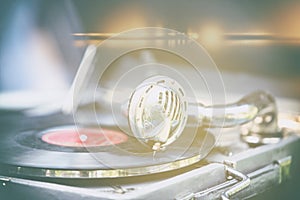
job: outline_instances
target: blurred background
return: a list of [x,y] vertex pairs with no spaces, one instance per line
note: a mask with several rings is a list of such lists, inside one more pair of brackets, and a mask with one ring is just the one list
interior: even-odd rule
[[156,0],[152,1],[124,1],[114,0],[110,1],[92,0],[87,2],[78,0],[68,1],[39,1],[35,0],[23,1],[2,1],[1,7],[0,38],[0,92],[27,90],[34,91],[63,91],[69,87],[74,77],[84,50],[88,44],[97,43],[116,33],[134,28],[149,27],[160,27],[173,29],[185,33],[203,45],[216,63],[224,77],[225,88],[228,93],[246,93],[258,88],[266,89],[278,96],[300,99],[299,79],[300,73],[300,2],[291,0],[283,1],[279,0],[265,1],[219,1],[215,0],[207,1],[182,1],[172,0],[160,1]]
[[[132,0],[128,1],[114,0],[109,1],[101,0],[91,0],[87,1],[77,0],[68,1],[50,0],[29,0],[25,1],[7,0],[1,0],[0,15],[0,107],[12,109],[26,108],[61,100],[69,89],[74,78],[85,49],[90,44],[97,44],[114,34],[134,28],[151,27],[159,27],[173,29],[186,34],[204,46],[217,65],[223,77],[227,94],[245,94],[257,89],[268,90],[277,97],[299,101],[300,99],[300,0],[267,0],[263,1],[247,0],[243,1],[237,0],[226,1],[220,0],[201,1],[195,0],[184,1],[172,0],[150,0]],[[287,185],[284,191],[280,190],[274,193],[282,197],[287,194],[296,195],[294,189]]]

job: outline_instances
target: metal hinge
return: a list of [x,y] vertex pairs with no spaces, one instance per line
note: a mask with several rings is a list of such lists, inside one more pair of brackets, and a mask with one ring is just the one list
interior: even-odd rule
[[[187,200],[194,199],[192,200],[203,199],[216,199],[229,200],[232,196],[247,190],[251,184],[251,189],[255,188],[255,181],[259,178],[265,175],[268,177],[271,177],[270,174],[274,174],[274,179],[276,179],[271,182],[274,183],[279,184],[285,180],[290,177],[290,167],[292,158],[293,157],[289,156],[282,159],[276,160],[275,162],[254,171],[246,175],[241,172],[226,165],[225,166],[228,181],[199,192],[195,193],[190,193],[175,199],[177,200]],[[250,197],[246,195],[245,198]]]
[[290,156],[284,158],[283,159],[277,160],[274,162],[280,166],[280,176],[279,183],[283,182],[284,181],[290,177],[290,166],[292,161],[292,157]]

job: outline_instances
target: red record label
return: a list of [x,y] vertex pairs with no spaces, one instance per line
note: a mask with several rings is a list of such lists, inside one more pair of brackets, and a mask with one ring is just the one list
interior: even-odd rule
[[42,136],[42,140],[47,143],[60,146],[69,147],[89,147],[106,146],[119,144],[127,141],[128,137],[124,133],[117,131],[105,129],[77,128],[79,129],[73,128],[69,128],[71,129],[51,130]]

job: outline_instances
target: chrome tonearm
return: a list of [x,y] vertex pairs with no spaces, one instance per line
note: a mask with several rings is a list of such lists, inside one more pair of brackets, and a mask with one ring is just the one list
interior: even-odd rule
[[277,110],[274,98],[268,93],[261,91],[255,92],[246,96],[237,102],[230,104],[206,106],[200,103],[189,104],[186,98],[184,90],[178,82],[166,76],[155,76],[145,80],[135,89],[130,98],[128,106],[128,120],[132,133],[136,138],[145,143],[149,143],[150,140],[153,145],[152,148],[155,151],[162,150],[177,139],[181,134],[187,122],[188,114],[188,106],[193,106],[197,109],[199,126],[208,127],[230,127],[244,124],[251,121],[255,122],[251,127],[250,132],[258,133],[271,134],[278,131],[277,120]]

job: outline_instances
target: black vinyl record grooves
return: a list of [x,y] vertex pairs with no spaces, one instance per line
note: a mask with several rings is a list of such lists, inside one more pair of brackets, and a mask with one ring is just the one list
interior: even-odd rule
[[[82,147],[68,147],[49,144],[43,141],[41,138],[45,131],[54,128],[74,127],[73,117],[58,113],[46,116],[33,117],[29,117],[19,112],[1,111],[0,124],[0,132],[1,136],[0,145],[0,162],[1,168],[4,173],[8,173],[32,176],[69,178],[94,178],[127,176],[148,174],[171,170],[189,165],[197,162],[205,156],[214,144],[214,137],[203,130],[199,129],[189,146],[185,146],[191,141],[189,134],[184,134],[164,151],[158,152],[154,155],[152,150],[148,147],[141,144],[138,140],[129,136],[127,141],[116,145],[100,146],[90,147],[86,148]],[[118,130],[116,127],[104,127],[107,129]],[[185,132],[190,131],[187,127]]]

